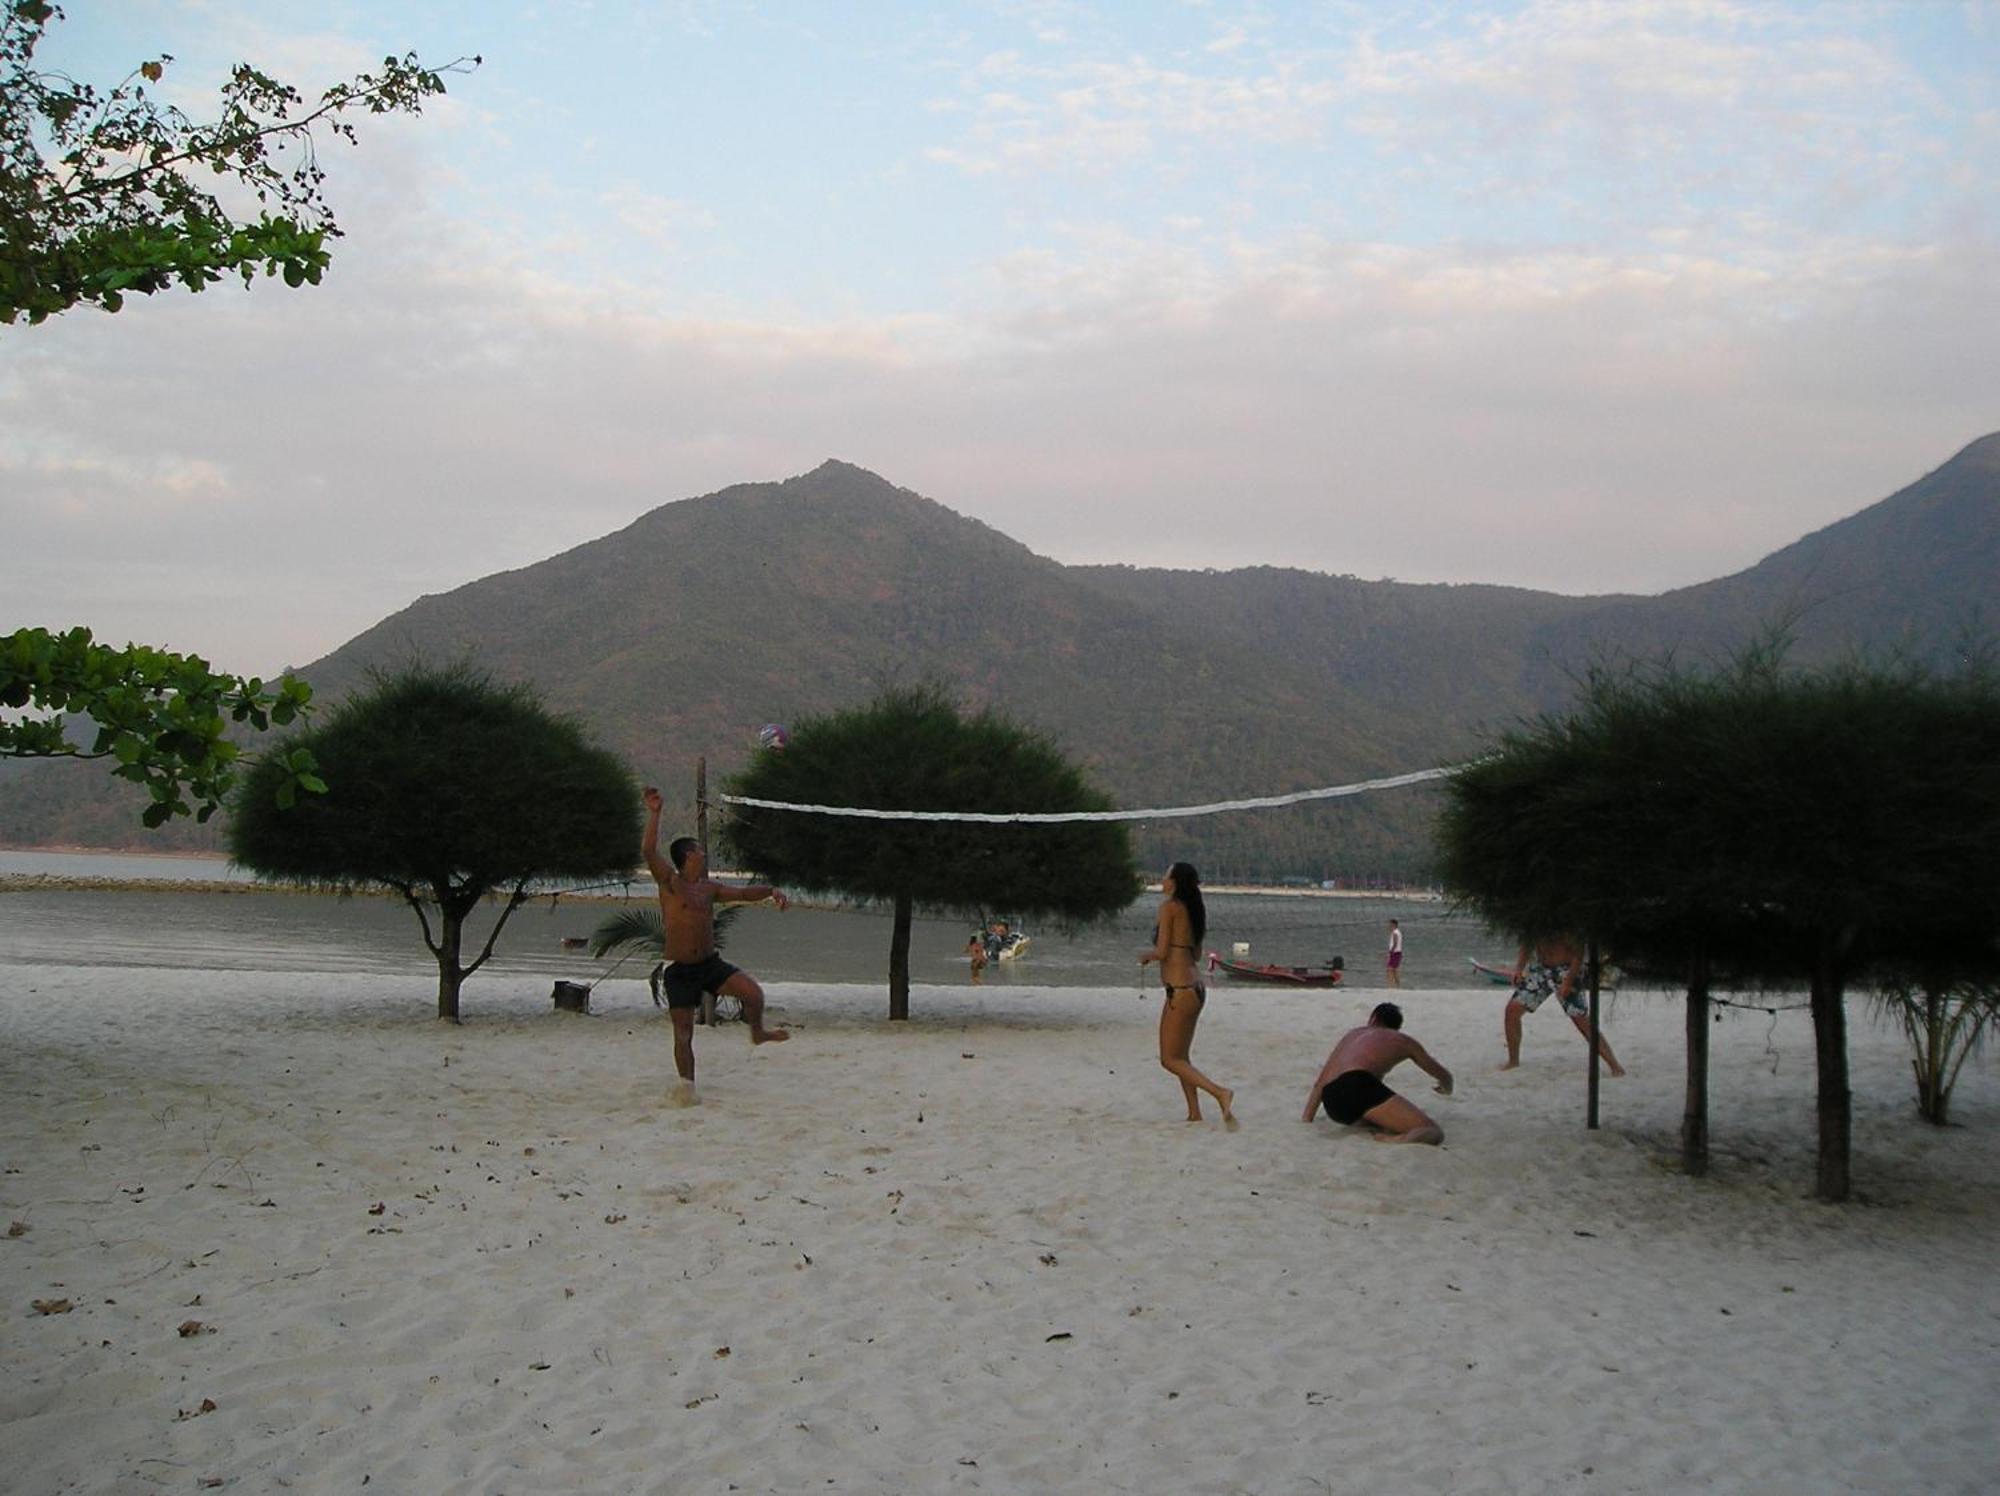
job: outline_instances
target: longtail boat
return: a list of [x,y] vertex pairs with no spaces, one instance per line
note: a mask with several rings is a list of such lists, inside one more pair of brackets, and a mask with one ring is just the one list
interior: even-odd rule
[[1327,964],[1316,966],[1293,966],[1225,959],[1212,950],[1208,955],[1207,963],[1209,971],[1219,971],[1232,979],[1308,987],[1334,987],[1342,981],[1344,974],[1342,957],[1334,957]]

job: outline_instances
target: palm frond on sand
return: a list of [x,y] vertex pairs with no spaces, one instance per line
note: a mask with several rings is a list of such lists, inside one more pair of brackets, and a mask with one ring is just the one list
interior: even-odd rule
[[[661,913],[656,906],[641,906],[618,911],[605,917],[590,935],[588,949],[592,957],[599,958],[633,949],[663,961],[665,953],[665,936]],[[732,905],[717,910],[714,921],[715,948],[719,951],[724,947],[729,927],[742,912],[742,906]]]
[[664,953],[664,929],[661,914],[657,907],[637,907],[618,911],[604,918],[590,934],[588,948],[592,957],[599,958],[634,947],[660,958]]

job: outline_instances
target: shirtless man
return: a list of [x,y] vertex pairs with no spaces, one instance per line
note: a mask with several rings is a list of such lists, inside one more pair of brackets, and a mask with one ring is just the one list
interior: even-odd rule
[[642,794],[647,811],[642,843],[644,859],[657,884],[665,934],[665,986],[674,1036],[674,1059],[680,1082],[674,1098],[681,1105],[695,1104],[692,1036],[695,1016],[704,994],[725,994],[739,999],[753,1044],[788,1040],[788,1030],[764,1025],[764,991],[750,975],[722,960],[715,950],[714,904],[772,901],[781,912],[790,902],[780,890],[762,885],[726,885],[707,878],[705,849],[694,838],[680,837],[670,843],[667,857],[659,854],[658,839],[662,799],[656,787],[646,786]]
[[[1566,936],[1542,937],[1531,946],[1525,942],[1519,948],[1513,976],[1513,989],[1504,1011],[1503,1030],[1508,1058],[1501,1070],[1510,1070],[1519,1066],[1523,1014],[1534,1012],[1552,993],[1579,1032],[1589,1041],[1587,994],[1581,988],[1585,958],[1577,942]],[[1622,1077],[1625,1073],[1600,1030],[1597,1050],[1612,1077]]]
[[1441,1144],[1443,1129],[1411,1102],[1386,1087],[1381,1077],[1407,1059],[1434,1078],[1438,1094],[1450,1096],[1454,1084],[1450,1072],[1429,1055],[1420,1043],[1400,1032],[1403,1016],[1398,1005],[1385,1001],[1374,1008],[1366,1025],[1348,1030],[1337,1042],[1313,1082],[1301,1120],[1310,1124],[1322,1104],[1331,1120],[1346,1126],[1365,1121],[1374,1130],[1373,1137],[1378,1142]]

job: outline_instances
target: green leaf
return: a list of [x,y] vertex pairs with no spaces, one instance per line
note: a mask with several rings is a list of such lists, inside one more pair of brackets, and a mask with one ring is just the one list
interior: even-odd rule
[[[274,700],[283,699],[294,710],[311,695],[302,683],[287,681],[266,695],[261,681],[214,674],[204,659],[136,644],[116,649],[94,643],[89,629],[76,627],[59,636],[30,627],[0,637],[0,700],[52,714],[47,719],[0,723],[0,757],[73,757],[82,750],[68,738],[66,713],[76,713],[97,726],[89,754],[114,758],[113,776],[146,785],[155,799],[144,820],[151,827],[174,815],[211,816],[230,791],[242,747],[224,735],[223,707],[261,719]],[[283,750],[304,771],[318,768],[309,750],[294,747]]]

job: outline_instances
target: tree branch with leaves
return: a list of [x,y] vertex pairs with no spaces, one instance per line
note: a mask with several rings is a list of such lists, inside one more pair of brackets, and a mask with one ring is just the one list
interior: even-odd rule
[[[201,124],[151,94],[173,60],[170,54],[143,61],[108,91],[37,67],[36,54],[49,24],[64,13],[46,0],[0,0],[0,305],[0,323],[37,322],[86,302],[115,313],[129,294],[153,294],[178,284],[197,292],[233,273],[249,284],[261,271],[294,287],[319,283],[331,260],[326,242],[341,233],[322,191],[319,136],[356,140],[353,114],[420,113],[425,101],[446,92],[445,75],[468,73],[481,63],[477,55],[429,69],[413,53],[385,58],[380,68],[328,88],[315,100],[248,64],[238,63],[220,93],[220,115]],[[219,178],[248,192],[260,206],[256,218],[237,219],[202,182]]]
[[[312,694],[308,683],[287,675],[275,682],[218,674],[201,658],[132,643],[119,648],[96,643],[86,627],[57,634],[43,628],[25,628],[0,638],[0,706],[26,714],[0,720],[0,758],[116,759],[113,775],[145,786],[153,797],[141,819],[151,829],[180,814],[206,822],[230,792],[244,761],[241,747],[226,735],[232,725],[258,731],[291,724],[305,713]],[[270,781],[275,805],[290,809],[300,792],[324,792],[311,752],[293,749],[271,760]],[[70,736],[80,718],[96,728],[88,746]]]

